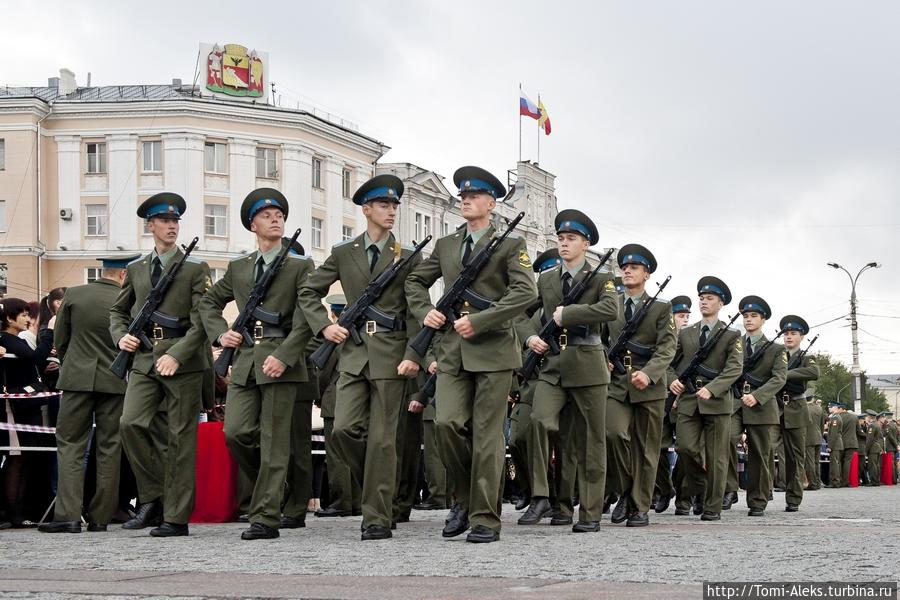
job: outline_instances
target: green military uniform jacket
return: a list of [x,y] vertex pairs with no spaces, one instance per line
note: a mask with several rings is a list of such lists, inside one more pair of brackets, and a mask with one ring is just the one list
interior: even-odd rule
[[884,452],[884,436],[880,423],[874,422],[867,427],[866,441],[865,448],[866,454],[880,454]]
[[[700,376],[695,377],[711,392],[712,396],[709,400],[699,400],[695,394],[685,393],[678,397],[678,413],[687,416],[692,416],[699,410],[700,414],[711,415],[731,414],[733,410],[733,394],[730,388],[742,374],[743,356],[743,348],[740,332],[730,329],[723,334],[703,364],[708,368],[719,373],[712,381]],[[700,338],[703,321],[683,327],[678,333],[678,345],[680,358],[676,358],[675,375],[680,374],[689,364],[700,347]],[[719,320],[707,334],[712,337],[719,330],[725,327],[725,323]]]
[[[740,397],[734,398],[734,409],[741,411],[743,423],[747,425],[776,425],[780,423],[779,409],[775,396],[785,383],[787,370],[787,354],[781,344],[771,344],[753,368],[747,373],[757,380],[764,380],[763,384],[750,392],[758,402],[755,406],[749,407],[743,404]],[[767,342],[764,335],[756,343],[759,347]]]
[[[783,414],[783,422],[785,429],[795,429],[809,426],[810,422],[809,410],[804,394],[792,395],[785,391],[787,397],[781,397],[784,403]],[[787,369],[786,382],[800,382],[804,384],[819,379],[820,371],[815,357],[807,354],[802,359],[800,365]],[[789,352],[788,359],[788,367],[792,367],[794,362],[793,357]],[[807,446],[812,438],[807,434]],[[816,439],[820,439],[821,431],[816,435]],[[821,417],[821,407],[818,415]]]
[[828,433],[827,438],[828,446],[831,451],[841,451],[845,450],[842,431],[843,427],[843,420],[840,413],[833,413],[828,415]]
[[[557,355],[547,352],[541,366],[538,378],[548,383],[565,387],[579,387],[608,384],[610,380],[606,351],[602,339],[602,325],[619,317],[620,309],[612,277],[607,273],[597,273],[592,279],[577,303],[563,307],[561,321],[563,333],[567,334],[570,344]],[[546,319],[551,319],[555,309],[563,303],[561,275],[562,266],[558,265],[539,274],[537,286],[543,314]],[[525,334],[521,341],[525,343],[530,336],[538,334],[540,329],[532,320],[527,323],[520,323],[517,329]],[[571,283],[573,287],[585,278],[593,269],[586,261]],[[579,326],[587,326],[586,334],[580,342],[571,329]]]
[[[677,342],[676,329],[671,310],[671,304],[664,300],[657,300],[648,307],[648,313],[630,340],[644,346],[649,346],[654,348],[650,359],[631,353],[632,369],[624,374],[617,374],[613,369],[609,389],[609,398],[625,402],[627,396],[629,402],[634,403],[665,399],[667,392],[667,371],[676,353]],[[619,314],[616,320],[606,325],[607,333],[610,346],[614,344],[625,324],[624,312],[625,296],[618,297]],[[639,390],[631,384],[631,374],[635,371],[641,371],[647,375],[651,384],[643,390]],[[636,314],[643,302],[650,297],[645,291],[633,309]]]
[[841,414],[841,431],[845,450],[858,450],[859,446],[857,435],[858,422],[857,415],[850,411],[846,411]]
[[[207,263],[188,258],[168,289],[163,301],[156,310],[179,319],[180,325],[189,328],[183,337],[155,340],[151,339],[154,348],[150,351],[142,347],[135,352],[132,368],[142,373],[150,374],[157,360],[167,353],[179,362],[178,373],[196,372],[209,368],[211,358],[206,335],[198,309],[199,300],[211,285]],[[125,282],[110,313],[110,335],[117,348],[119,340],[128,333],[128,327],[133,319],[140,311],[151,289],[151,253],[127,265]],[[165,270],[171,269],[183,256],[182,250],[178,247],[169,262]]]
[[[332,323],[321,300],[335,282],[340,281],[348,306],[354,303],[362,294],[368,284],[375,279],[396,260],[409,256],[413,250],[401,246],[391,233],[372,272],[363,234],[354,239],[335,245],[330,255],[320,267],[313,272],[301,288],[300,303],[314,335],[320,336],[323,330]],[[421,261],[420,256],[416,256],[399,273],[374,304],[375,308],[406,324],[406,330],[385,331],[368,335],[364,329],[360,332],[364,343],[357,346],[351,338],[344,342],[337,368],[341,372],[360,375],[367,366],[370,379],[404,379],[397,372],[398,364],[405,359],[418,361],[419,357],[407,345],[418,329],[416,322],[409,313],[403,283],[412,268]]]
[[124,394],[127,386],[126,381],[117,377],[108,369],[118,352],[110,336],[110,310],[120,292],[119,284],[109,279],[101,278],[89,284],[73,287],[67,290],[57,315],[54,330],[54,344],[61,362],[61,367],[57,387],[65,391],[91,391],[112,394]]
[[900,443],[900,432],[896,423],[892,421],[888,421],[884,426],[885,444],[885,451],[890,452],[896,452]]
[[[491,300],[490,306],[483,310],[460,303],[458,311],[468,312],[475,334],[471,339],[463,339],[450,325],[446,326],[440,340],[433,344],[439,371],[455,375],[462,369],[471,372],[489,372],[515,369],[521,366],[522,359],[516,334],[512,326],[512,321],[534,303],[537,297],[531,266],[524,239],[508,237],[496,250],[471,287],[473,291]],[[461,259],[465,230],[461,229],[438,240],[431,255],[414,269],[406,280],[406,292],[411,310],[420,323],[433,307],[428,289],[441,277],[448,288],[455,281],[463,267]],[[497,232],[491,225],[473,247],[471,257],[475,257]]]
[[823,409],[817,401],[807,405],[808,413],[808,419],[806,425],[806,445],[820,445],[823,438],[823,432],[826,419]]
[[[289,254],[274,277],[261,304],[262,309],[280,314],[278,327],[288,332],[286,337],[264,337],[256,339],[253,348],[242,344],[235,353],[230,382],[244,387],[254,380],[256,384],[302,382],[308,381],[304,351],[312,335],[298,301],[298,289],[315,267],[311,258]],[[256,267],[259,250],[247,256],[235,259],[230,262],[225,274],[206,294],[200,302],[200,313],[209,338],[216,344],[229,327],[221,312],[229,302],[234,300],[239,311],[244,309],[255,281]],[[262,366],[269,354],[287,366],[280,378],[270,378],[263,373]]]

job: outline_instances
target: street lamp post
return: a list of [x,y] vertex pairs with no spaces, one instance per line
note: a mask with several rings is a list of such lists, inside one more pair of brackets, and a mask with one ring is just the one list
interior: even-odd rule
[[859,363],[857,312],[857,305],[856,284],[861,274],[865,271],[871,268],[878,268],[882,265],[874,261],[863,266],[857,273],[855,277],[844,267],[837,263],[831,262],[826,264],[835,269],[843,270],[849,277],[851,284],[850,311],[851,327],[852,351],[852,362],[851,371],[853,387],[854,411],[859,414],[861,410],[862,389],[861,388],[861,371]]

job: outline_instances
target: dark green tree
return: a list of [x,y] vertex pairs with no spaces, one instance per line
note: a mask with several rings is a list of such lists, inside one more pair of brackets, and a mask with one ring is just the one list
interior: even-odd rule
[[[840,393],[840,399],[847,404],[849,409],[853,409],[853,396],[851,382],[852,377],[846,365],[834,359],[826,353],[817,353],[816,357],[821,373],[815,387],[815,397],[825,404],[830,401],[837,400]],[[862,407],[863,411],[870,409],[876,412],[880,412],[889,409],[885,394],[867,383]]]

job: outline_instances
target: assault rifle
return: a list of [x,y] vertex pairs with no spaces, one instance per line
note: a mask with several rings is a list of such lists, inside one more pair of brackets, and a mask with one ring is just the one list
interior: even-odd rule
[[671,276],[667,276],[654,295],[645,299],[638,311],[633,314],[630,320],[626,322],[610,349],[608,356],[610,362],[613,366],[613,370],[620,375],[626,374],[631,365],[631,355],[634,354],[646,359],[653,355],[655,347],[646,346],[630,340],[632,338],[648,313],[650,307],[671,280]]
[[729,328],[737,319],[741,315],[738,311],[724,327],[718,330],[711,336],[707,339],[705,344],[699,348],[686,368],[678,375],[677,379],[681,382],[688,393],[696,394],[697,390],[694,379],[698,374],[709,379],[714,379],[719,373],[702,365],[721,338]]

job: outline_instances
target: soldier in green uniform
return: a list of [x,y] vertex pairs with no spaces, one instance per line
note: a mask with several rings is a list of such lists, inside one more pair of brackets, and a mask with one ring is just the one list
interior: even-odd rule
[[854,455],[857,455],[858,465],[858,471],[864,471],[864,456],[861,460],[858,454],[859,446],[859,442],[857,431],[859,427],[858,416],[845,406],[841,413],[841,431],[843,439],[844,452],[841,472],[844,486],[850,486],[850,469]]
[[879,415],[870,409],[866,411],[866,436],[865,451],[867,456],[868,486],[881,486],[881,456],[884,452],[884,434],[878,421]]
[[[432,398],[422,398],[426,401],[423,413],[423,435],[425,480],[428,488],[428,496],[421,502],[413,506],[415,510],[443,510],[449,508],[451,501],[451,492],[447,475],[447,471],[441,458],[440,449],[435,423],[436,410]],[[437,371],[437,362],[433,353],[434,343],[425,361],[428,365],[426,372],[429,376]]]
[[[720,520],[723,498],[728,474],[729,442],[734,399],[731,387],[741,375],[743,350],[739,332],[728,329],[709,352],[703,368],[696,375],[694,383],[697,393],[687,393],[684,384],[676,378],[668,388],[678,398],[677,446],[678,458],[684,465],[688,497],[703,495],[703,511],[700,520],[709,521]],[[705,276],[698,281],[697,289],[702,320],[679,331],[678,338],[679,355],[676,359],[675,374],[682,373],[699,349],[726,324],[718,319],[719,311],[731,301],[731,292],[725,283],[717,277]]]
[[[659,445],[667,391],[666,371],[675,355],[677,339],[671,304],[667,301],[658,299],[648,306],[647,314],[628,341],[626,354],[622,358],[626,370],[623,374],[612,369],[606,420],[607,468],[625,503],[623,511],[613,510],[612,523],[626,521],[629,528],[649,525],[648,516],[659,459]],[[619,297],[619,316],[604,326],[610,344],[614,344],[624,327],[651,298],[645,290],[646,283],[657,268],[657,262],[650,250],[638,243],[621,246],[617,258],[626,292]]]
[[805,490],[812,491],[820,490],[822,486],[820,458],[821,452],[821,447],[826,416],[821,405],[814,396],[808,396],[807,401],[808,419],[806,424],[804,468],[807,484]]
[[[785,475],[786,512],[796,512],[802,500],[803,488],[804,464],[807,444],[806,435],[810,417],[806,400],[806,389],[808,382],[817,380],[819,376],[819,369],[815,356],[809,355],[800,356],[801,351],[800,346],[809,330],[807,322],[797,315],[788,315],[782,318],[779,325],[784,332],[784,346],[788,354],[786,384],[779,392],[779,404],[783,406],[781,424],[784,453],[779,455],[780,465]],[[820,441],[820,435],[816,435],[815,439]],[[818,466],[817,456],[814,464]]]
[[[610,379],[606,351],[602,341],[603,325],[618,318],[620,309],[613,279],[609,274],[597,273],[576,303],[565,306],[560,305],[569,290],[593,270],[586,258],[587,249],[599,241],[599,233],[593,221],[579,210],[567,209],[556,215],[555,224],[562,264],[541,274],[538,279],[538,292],[544,313],[564,329],[559,341],[560,355],[547,354],[551,347],[538,336],[536,327],[524,341],[531,350],[546,355],[536,384],[529,439],[529,471],[533,484],[531,505],[517,522],[523,525],[534,525],[551,510],[547,472],[550,455],[550,438],[560,433],[560,414],[569,403],[576,409],[572,426],[567,436],[576,435],[578,484],[580,501],[578,521],[573,527],[573,533],[598,532],[602,511],[606,478],[606,419],[607,389]],[[561,489],[560,496],[572,493]]]
[[829,450],[829,487],[834,488],[840,488],[843,484],[843,476],[842,478],[844,452],[843,437],[842,433],[843,421],[841,415],[844,405],[839,402],[832,401],[828,403],[829,415],[827,421],[827,432],[826,437]]
[[[211,283],[207,264],[190,258],[183,264],[154,315],[154,320],[146,335],[152,342],[152,348],[146,348],[138,338],[127,333],[130,323],[140,310],[153,287],[166,271],[182,259],[183,253],[176,243],[181,218],[186,208],[185,200],[176,193],[163,192],[150,197],[138,207],[137,215],[145,220],[154,241],[154,251],[129,265],[123,286],[110,312],[110,334],[119,349],[134,353],[121,420],[122,445],[134,472],[138,487],[139,505],[136,516],[122,526],[127,529],[139,529],[162,520],[162,524],[151,531],[151,536],[162,537],[188,535],[188,522],[193,506],[197,423],[201,405],[203,374],[210,364],[210,352],[197,308],[200,299]],[[160,411],[167,415],[168,435],[164,465],[159,465],[153,430],[154,419]],[[155,484],[161,470],[163,474],[164,489],[162,497],[155,497]]]
[[[384,316],[366,322],[366,327],[359,332],[362,342],[345,344],[338,365],[339,375],[333,435],[334,450],[349,466],[352,477],[360,477],[363,540],[391,538],[392,507],[397,475],[397,429],[401,403],[405,399],[406,379],[416,376],[420,368],[414,351],[406,348],[407,341],[415,332],[415,322],[410,319],[402,282],[420,260],[417,255],[397,276],[373,305]],[[321,299],[338,280],[348,301],[351,305],[363,292],[368,284],[390,266],[392,262],[410,254],[411,249],[401,247],[391,232],[403,191],[403,182],[393,175],[380,175],[365,182],[353,196],[353,202],[361,207],[367,221],[367,230],[361,236],[333,246],[331,254],[301,289],[300,300],[314,334],[332,342],[343,345],[351,334],[348,330],[329,320]]]
[[892,468],[892,483],[896,485],[898,480],[896,458],[898,447],[900,444],[900,428],[899,430],[897,424],[893,419],[893,412],[889,411],[884,411],[881,417],[881,425],[884,433],[885,443],[885,452],[889,454],[891,458]]
[[397,438],[397,475],[392,513],[394,523],[409,522],[412,508],[416,500],[419,480],[419,469],[421,462],[421,449],[423,441],[423,426],[422,415],[428,400],[422,396],[419,385],[425,383],[426,379],[424,372],[420,371],[416,378],[407,381],[407,387],[398,417]]
[[858,448],[857,452],[858,460],[859,485],[870,485],[869,471],[867,463],[868,454],[866,450],[867,446],[867,416],[864,412],[857,415],[857,423],[856,432]]
[[54,329],[54,345],[62,364],[57,386],[63,393],[56,429],[58,468],[58,488],[53,521],[39,525],[40,532],[54,533],[63,532],[80,533],[83,501],[85,451],[91,436],[96,450],[96,484],[93,497],[85,504],[89,531],[105,531],[118,505],[121,446],[119,428],[126,383],[111,373],[109,367],[117,353],[109,333],[109,311],[118,296],[125,274],[125,266],[141,255],[101,258],[101,277],[92,283],[69,288],[57,313]]
[[279,537],[285,481],[291,450],[292,415],[300,384],[308,381],[304,351],[312,335],[298,301],[298,290],[314,267],[312,259],[289,252],[257,309],[251,333],[253,345],[248,347],[242,333],[230,329],[221,312],[233,300],[240,312],[247,303],[253,286],[273,264],[283,249],[282,239],[289,205],[284,195],[276,189],[260,188],[249,193],[241,205],[240,218],[244,227],[256,235],[258,250],[230,261],[224,276],[209,290],[200,303],[200,310],[209,338],[222,347],[236,349],[227,393],[224,431],[227,444],[241,471],[254,482],[249,512],[250,527],[240,534],[243,540],[270,539]]
[[745,372],[741,398],[735,398],[732,422],[729,477],[723,504],[723,509],[736,497],[738,488],[737,455],[736,445],[742,432],[746,432],[748,444],[748,465],[747,498],[748,516],[763,516],[772,486],[772,447],[773,439],[780,423],[778,403],[775,397],[786,381],[787,365],[787,354],[782,345],[775,343],[767,345],[767,339],[761,328],[771,316],[771,310],[767,302],[759,296],[746,296],[739,303],[746,335],[743,341],[744,357],[748,358],[759,352],[765,352],[752,368]]
[[[466,541],[477,543],[498,541],[500,526],[499,492],[503,476],[505,449],[503,430],[513,370],[521,366],[521,355],[511,322],[537,299],[531,272],[531,262],[523,239],[510,236],[495,251],[472,285],[472,290],[491,302],[487,307],[461,304],[456,308],[458,316],[434,344],[437,366],[437,408],[436,425],[443,459],[460,508],[454,513],[442,532],[443,537],[455,537],[473,525]],[[459,189],[461,210],[467,226],[438,240],[430,257],[422,262],[406,280],[406,290],[412,312],[428,327],[440,329],[446,325],[446,317],[434,308],[427,290],[442,276],[447,287],[456,279],[465,264],[486,246],[496,233],[490,219],[498,199],[505,195],[505,188],[491,173],[476,167],[464,167],[455,171],[454,180]]]

